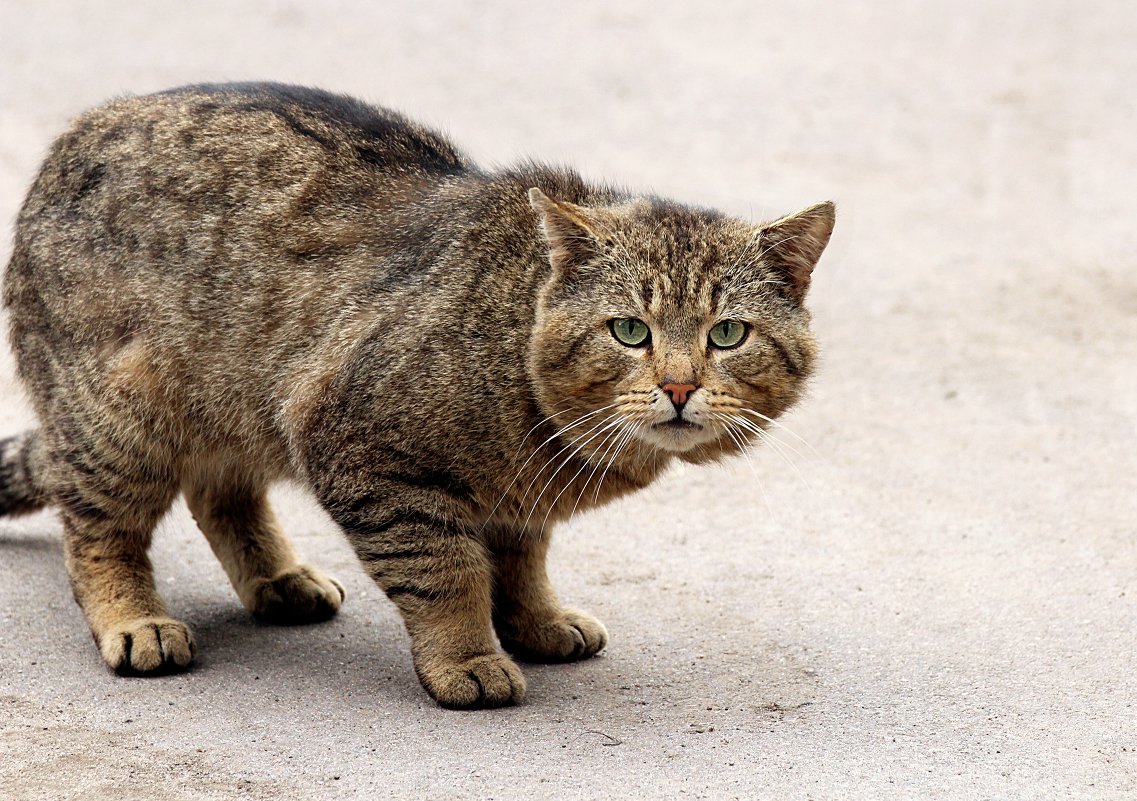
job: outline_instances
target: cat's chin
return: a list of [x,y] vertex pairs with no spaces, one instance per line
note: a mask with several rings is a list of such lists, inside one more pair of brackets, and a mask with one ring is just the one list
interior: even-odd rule
[[706,427],[685,421],[670,421],[653,425],[640,432],[640,438],[653,447],[676,455],[685,453],[708,443],[716,438],[714,432]]

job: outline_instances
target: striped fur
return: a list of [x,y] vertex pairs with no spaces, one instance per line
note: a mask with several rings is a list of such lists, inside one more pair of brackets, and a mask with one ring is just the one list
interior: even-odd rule
[[[50,503],[59,509],[73,588],[107,664],[122,673],[147,674],[182,669],[195,657],[192,633],[166,613],[146,555],[154,525],[180,492],[242,601],[258,618],[277,623],[319,622],[335,614],[345,596],[339,582],[301,561],[269,508],[265,492],[274,481],[291,478],[311,489],[405,619],[418,677],[439,704],[462,708],[508,704],[524,697],[525,677],[494,640],[525,660],[562,661],[592,656],[608,637],[598,620],[561,605],[544,571],[551,527],[574,513],[650,484],[673,458],[702,463],[741,450],[799,397],[816,355],[802,298],[834,222],[829,203],[762,226],[584,181],[572,171],[531,164],[490,172],[478,168],[441,136],[392,112],[317,90],[271,84],[197,86],[113,102],[80,116],[52,147],[21,211],[4,289],[17,365],[43,427],[2,443],[0,514],[18,514]],[[748,322],[749,339],[729,351],[710,348],[706,331],[723,315]],[[652,345],[630,350],[613,339],[611,318],[640,317],[652,326]],[[684,411],[676,411],[664,388],[676,382],[694,387]]]

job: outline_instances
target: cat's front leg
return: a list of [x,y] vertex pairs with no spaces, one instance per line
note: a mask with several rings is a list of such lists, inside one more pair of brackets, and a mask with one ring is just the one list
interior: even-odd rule
[[525,679],[515,663],[497,650],[491,623],[492,573],[489,556],[484,544],[459,524],[439,515],[439,503],[414,503],[414,497],[422,495],[421,489],[401,495],[326,498],[323,502],[333,518],[343,527],[367,571],[399,609],[411,638],[414,667],[423,687],[443,707],[462,709],[494,707],[518,703],[525,695]]
[[561,606],[547,576],[546,565],[549,537],[547,532],[539,538],[527,533],[519,537],[506,536],[494,547],[495,565],[494,624],[503,646],[519,658],[533,662],[567,662],[591,657],[604,648],[608,639],[607,631],[601,622],[585,612]]

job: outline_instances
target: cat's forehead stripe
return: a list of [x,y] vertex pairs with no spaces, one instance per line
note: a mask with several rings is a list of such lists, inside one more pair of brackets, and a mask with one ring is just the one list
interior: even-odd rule
[[658,316],[670,297],[672,284],[669,275],[665,272],[661,271],[655,275],[650,283],[651,290],[648,294],[648,311],[654,316]]
[[721,290],[716,273],[706,265],[696,263],[694,259],[689,257],[661,265],[659,270],[644,281],[641,292],[641,301],[646,312],[654,317],[669,314],[693,315],[704,317],[715,313],[719,304]]

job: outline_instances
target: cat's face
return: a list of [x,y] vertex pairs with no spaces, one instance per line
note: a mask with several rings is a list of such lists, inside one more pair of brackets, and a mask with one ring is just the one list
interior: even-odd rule
[[530,195],[550,247],[552,275],[540,298],[529,365],[544,412],[583,454],[602,459],[632,443],[638,452],[675,454],[694,462],[740,449],[797,399],[814,363],[816,348],[802,303],[813,267],[829,239],[835,217],[829,203],[760,227],[709,212],[643,200],[624,207],[586,208],[550,199],[534,189]]

